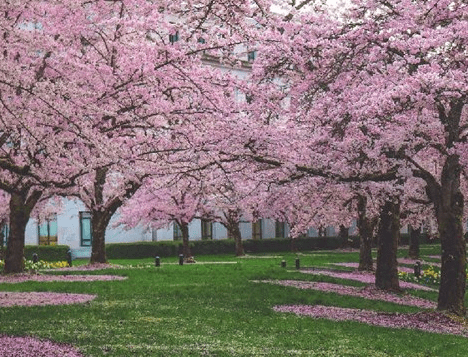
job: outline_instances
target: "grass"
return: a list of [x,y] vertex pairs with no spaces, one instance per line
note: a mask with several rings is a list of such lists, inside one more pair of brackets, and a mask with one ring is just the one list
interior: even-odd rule
[[[99,294],[97,299],[86,305],[0,308],[0,333],[12,335],[31,335],[74,344],[87,356],[337,356],[416,356],[420,357],[439,356],[466,356],[468,352],[468,338],[434,334],[418,331],[381,328],[353,322],[335,322],[273,312],[271,307],[281,304],[317,304],[395,312],[417,312],[417,308],[326,293],[251,282],[263,279],[291,279],[315,281],[340,281],[329,277],[320,277],[296,272],[294,266],[296,255],[289,253],[275,253],[273,258],[262,256],[255,258],[236,258],[232,256],[197,256],[198,264],[179,266],[176,258],[163,259],[161,268],[154,268],[154,260],[115,260],[110,263],[124,265],[122,269],[106,270],[104,274],[115,274],[129,276],[126,281],[60,283],[56,282],[44,283],[0,284],[1,291],[49,291]],[[329,252],[307,252],[299,256],[302,266],[328,266],[329,262],[357,261],[359,253]],[[438,293],[420,292],[415,294],[436,301]],[[429,255],[437,254],[437,247],[420,252]],[[279,267],[282,259],[287,261],[287,269]],[[346,281],[350,285],[358,286],[363,284]],[[85,273],[102,275],[102,271]],[[231,264],[212,264],[221,261]]]

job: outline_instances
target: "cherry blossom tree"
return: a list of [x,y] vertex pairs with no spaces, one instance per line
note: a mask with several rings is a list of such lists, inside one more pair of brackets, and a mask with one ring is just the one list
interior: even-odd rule
[[[353,1],[339,19],[325,11],[298,15],[294,21],[277,22],[267,37],[269,41],[262,50],[253,72],[259,78],[281,77],[283,84],[284,98],[289,98],[289,127],[294,130],[293,144],[298,146],[299,157],[278,149],[257,156],[265,161],[275,157],[282,163],[287,162],[296,172],[332,177],[341,180],[389,180],[388,194],[392,199],[384,206],[387,218],[384,226],[396,230],[392,217],[400,201],[402,183],[406,178],[417,177],[423,182],[426,195],[433,205],[442,247],[442,274],[439,292],[438,309],[447,310],[460,315],[465,315],[466,251],[463,236],[464,197],[460,181],[464,167],[461,158],[465,156],[467,119],[465,106],[467,97],[465,20],[468,9],[464,1]],[[362,153],[366,159],[360,166],[350,166]]]

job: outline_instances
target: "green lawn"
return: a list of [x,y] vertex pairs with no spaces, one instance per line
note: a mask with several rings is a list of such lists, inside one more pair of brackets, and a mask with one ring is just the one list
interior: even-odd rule
[[[88,272],[84,274],[115,274],[127,276],[126,281],[97,282],[0,284],[0,291],[49,291],[98,294],[98,298],[88,304],[53,307],[13,307],[0,309],[0,333],[12,335],[31,335],[74,344],[86,355],[95,356],[354,356],[468,356],[468,338],[434,334],[410,330],[402,330],[374,327],[354,322],[335,322],[273,312],[271,307],[281,304],[316,304],[394,312],[417,312],[417,308],[326,293],[251,282],[262,279],[289,279],[336,282],[336,279],[299,273],[294,270],[295,253],[272,253],[272,257],[240,258],[229,256],[199,256],[197,264],[178,266],[176,258],[162,259],[162,266],[156,269],[152,259],[135,261],[126,260],[110,261],[126,268]],[[301,266],[325,266],[330,262],[357,261],[359,254],[317,251],[300,254]],[[439,254],[440,249],[434,245],[421,249],[423,255]],[[438,293],[420,292],[414,294],[436,301]],[[287,261],[287,269],[279,267],[282,259]],[[358,286],[363,284],[348,281],[347,284]],[[225,261],[230,264],[214,264]]]

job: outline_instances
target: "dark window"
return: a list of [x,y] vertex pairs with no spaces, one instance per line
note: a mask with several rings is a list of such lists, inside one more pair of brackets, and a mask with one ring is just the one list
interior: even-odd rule
[[284,222],[280,222],[276,221],[275,224],[275,237],[278,238],[285,238],[285,224]]
[[6,247],[9,233],[9,225],[5,223],[0,228],[0,247]]
[[91,246],[92,244],[92,231],[91,216],[91,212],[79,212],[80,226],[80,242],[81,246]]
[[179,40],[179,35],[177,31],[175,34],[170,34],[169,37],[169,41],[172,45],[173,44]]
[[206,240],[213,239],[213,223],[210,221],[202,219],[201,222],[201,230],[202,240]]
[[182,232],[181,228],[177,222],[173,222],[173,239],[174,241],[181,240],[182,238]]
[[253,62],[256,58],[256,51],[249,51],[247,54],[247,58],[248,62]]
[[262,220],[260,219],[257,221],[252,223],[252,239],[256,240],[261,239],[262,239]]
[[56,216],[50,219],[46,219],[42,224],[38,224],[38,239],[39,245],[56,245],[58,240],[57,233],[57,218]]

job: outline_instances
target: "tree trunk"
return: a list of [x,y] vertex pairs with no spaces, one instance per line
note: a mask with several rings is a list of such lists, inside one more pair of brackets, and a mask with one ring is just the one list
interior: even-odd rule
[[362,195],[358,195],[358,216],[357,225],[360,238],[360,250],[358,271],[373,271],[372,244],[374,228],[375,224],[375,220],[372,220],[367,217],[367,197]]
[[30,217],[30,213],[40,198],[43,192],[35,191],[28,197],[29,188],[23,191],[10,193],[10,228],[7,246],[5,254],[5,260],[4,273],[20,273],[24,271],[24,259],[25,229]]
[[229,236],[234,239],[235,243],[235,250],[236,256],[245,256],[242,240],[241,234],[238,222],[230,222],[227,228]]
[[188,223],[182,222],[179,223],[181,230],[182,234],[183,254],[184,258],[184,262],[189,263],[193,263],[195,262],[192,255],[189,243],[189,230]]
[[339,228],[339,232],[338,236],[342,243],[341,243],[343,247],[347,247],[349,244],[349,228],[343,225],[340,225]]
[[419,257],[419,248],[421,232],[421,227],[414,229],[413,227],[409,226],[409,258],[414,259],[418,259]]
[[464,300],[466,285],[466,245],[463,235],[463,221],[464,199],[463,195],[460,191],[460,173],[459,156],[453,155],[446,160],[441,176],[441,183],[438,198],[435,202],[436,211],[438,223],[438,230],[441,242],[442,253],[441,278],[438,301],[438,310],[445,310],[456,314],[462,316],[466,314],[465,304]]
[[397,251],[400,226],[399,222],[400,206],[398,202],[386,201],[381,209],[380,216],[380,222],[378,234],[378,246],[377,259],[376,278],[375,283],[378,288],[383,290],[400,291],[397,266]]
[[91,224],[92,234],[92,251],[90,261],[91,264],[96,263],[107,263],[106,251],[105,246],[105,236],[106,230],[112,216],[113,212],[110,212],[107,210],[104,211],[92,210]]

